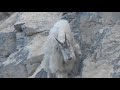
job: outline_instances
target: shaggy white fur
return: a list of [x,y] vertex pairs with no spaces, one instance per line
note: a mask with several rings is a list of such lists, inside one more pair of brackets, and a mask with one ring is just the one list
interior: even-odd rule
[[[53,27],[54,28],[51,28],[49,35],[46,42],[45,43],[44,47],[45,49],[44,58],[41,64],[33,74],[30,78],[34,78],[39,71],[43,68],[49,73],[48,78],[50,74],[51,73],[57,74],[56,75],[56,77],[59,78],[66,78],[69,76],[67,75],[73,68],[75,63],[76,57],[77,55],[81,55],[81,51],[79,45],[75,42],[73,34],[71,31],[70,26],[67,20],[61,20],[57,22],[56,23]],[[62,43],[66,42],[65,41],[65,33],[66,35],[66,36],[69,41],[71,47],[70,48],[70,52],[72,56],[72,60],[67,61],[63,60],[65,59],[59,44],[57,40],[58,40]]]

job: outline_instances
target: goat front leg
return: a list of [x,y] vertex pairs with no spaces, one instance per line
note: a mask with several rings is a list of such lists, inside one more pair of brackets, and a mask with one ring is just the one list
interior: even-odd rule
[[47,74],[47,78],[53,78],[52,74],[49,72]]
[[68,78],[68,74],[66,73],[58,73],[60,72],[56,73],[56,77],[59,78]]
[[39,65],[35,72],[34,72],[32,76],[28,77],[29,78],[35,78],[35,77],[37,74],[38,73],[42,70],[41,65]]

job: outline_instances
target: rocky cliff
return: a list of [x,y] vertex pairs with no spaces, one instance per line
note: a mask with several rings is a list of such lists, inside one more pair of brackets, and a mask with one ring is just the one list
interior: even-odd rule
[[[49,31],[55,23],[56,22],[61,19],[65,19],[69,21],[70,25],[76,41],[80,46],[81,48],[82,54],[81,58],[77,58],[77,62],[75,67],[72,73],[72,77],[81,78],[119,78],[120,76],[120,43],[120,21],[119,23],[120,17],[120,13],[118,12],[13,12],[1,12],[0,15],[0,69],[0,78],[26,78],[32,75],[36,68],[40,65],[42,60],[43,60],[44,54],[43,46],[46,39],[49,34]],[[47,72],[43,71],[42,71],[35,77],[38,78],[46,78]]]

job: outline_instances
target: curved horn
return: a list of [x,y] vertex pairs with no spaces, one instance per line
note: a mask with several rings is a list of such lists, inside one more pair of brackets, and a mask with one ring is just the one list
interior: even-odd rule
[[63,45],[59,40],[55,38],[58,42],[59,43],[62,45]]

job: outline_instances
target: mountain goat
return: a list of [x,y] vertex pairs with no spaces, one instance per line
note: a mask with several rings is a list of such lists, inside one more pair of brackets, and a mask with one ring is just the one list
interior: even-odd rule
[[32,78],[34,78],[38,72],[40,72],[43,67],[48,73],[48,77],[50,77],[50,73],[51,73],[55,74],[57,78],[66,78],[68,77],[68,73],[72,70],[75,64],[76,58],[76,57],[81,55],[81,53],[79,45],[75,42],[73,34],[70,29],[70,28],[69,24],[67,20],[61,20],[57,22],[56,23],[50,31],[50,33],[44,46],[45,50],[43,62],[42,60],[41,64],[36,70],[31,77]]

